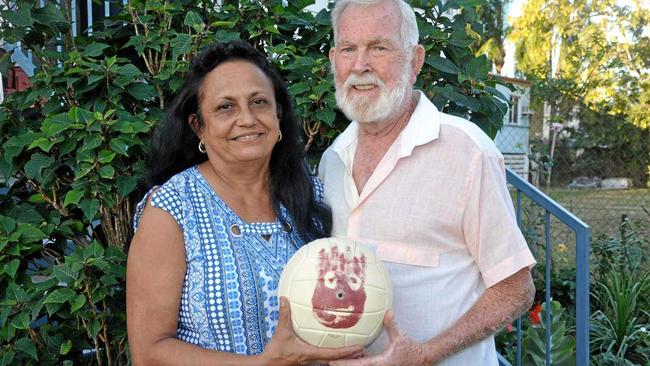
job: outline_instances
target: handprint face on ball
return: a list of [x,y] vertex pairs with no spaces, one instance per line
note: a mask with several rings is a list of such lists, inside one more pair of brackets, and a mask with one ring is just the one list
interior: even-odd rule
[[322,248],[319,253],[320,266],[318,278],[312,299],[313,316],[323,325],[330,328],[348,328],[354,326],[359,320],[364,310],[366,295],[364,286],[366,273],[366,257],[362,254],[360,258],[353,255],[350,247],[346,247],[344,252],[339,250],[337,246],[333,246],[329,252]]

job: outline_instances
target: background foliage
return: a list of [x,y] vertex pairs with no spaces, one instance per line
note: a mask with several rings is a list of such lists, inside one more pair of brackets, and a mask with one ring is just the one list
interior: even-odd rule
[[508,37],[516,46],[517,68],[532,83],[533,107],[539,120],[546,119],[546,129],[551,122],[564,129],[558,136],[558,152],[550,157],[551,163],[546,169],[546,177],[549,181],[551,168],[555,171],[553,184],[564,186],[577,176],[598,176],[602,178],[627,177],[632,179],[635,187],[646,188],[650,183],[650,55],[650,6],[647,1],[633,0],[624,2],[615,0],[528,0],[522,11],[522,15],[514,21]]
[[[117,16],[94,23],[91,34],[86,30],[73,38],[70,0],[38,7],[30,0],[17,0],[8,9],[0,10],[0,39],[30,50],[39,65],[28,90],[10,95],[0,108],[0,365],[65,365],[78,364],[121,365],[129,362],[125,328],[124,281],[126,252],[132,234],[130,225],[134,204],[142,196],[140,177],[150,134],[179,85],[190,57],[211,42],[242,38],[271,55],[274,63],[286,78],[305,132],[305,143],[316,155],[348,124],[336,109],[327,55],[330,45],[331,26],[327,9],[314,14],[305,9],[312,1],[291,1],[285,7],[280,0],[257,1],[227,1],[220,7],[208,2],[181,0],[132,0]],[[507,107],[497,99],[496,81],[488,76],[490,65],[485,56],[475,57],[470,47],[481,35],[484,27],[477,21],[476,7],[484,3],[478,0],[434,1],[416,0],[412,4],[423,9],[417,20],[428,56],[418,84],[440,108],[450,113],[469,117],[493,137],[500,127]],[[10,61],[6,53],[0,63],[5,69]]]

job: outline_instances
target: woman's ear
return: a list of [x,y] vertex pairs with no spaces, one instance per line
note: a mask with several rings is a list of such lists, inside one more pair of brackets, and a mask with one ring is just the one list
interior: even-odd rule
[[199,113],[193,113],[188,116],[188,123],[191,128],[194,132],[200,139],[200,135],[202,131],[202,124],[200,118],[201,118]]
[[279,123],[282,119],[282,115],[283,111],[282,110],[282,106],[280,104],[276,103],[276,113]]

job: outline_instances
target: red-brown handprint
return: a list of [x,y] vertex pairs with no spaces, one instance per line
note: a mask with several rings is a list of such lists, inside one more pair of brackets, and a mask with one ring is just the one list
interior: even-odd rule
[[346,247],[344,252],[339,252],[338,247],[334,245],[329,253],[324,248],[319,251],[320,265],[318,280],[312,298],[313,314],[322,325],[331,328],[348,328],[354,326],[359,320],[364,310],[366,295],[364,286],[366,273],[366,257],[362,254],[360,258],[353,255],[350,247]]

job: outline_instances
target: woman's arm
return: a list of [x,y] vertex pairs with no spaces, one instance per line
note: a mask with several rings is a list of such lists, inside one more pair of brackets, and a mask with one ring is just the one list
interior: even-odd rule
[[131,245],[127,263],[127,327],[132,361],[135,366],[148,365],[252,365],[292,365],[307,364],[317,360],[328,360],[353,357],[362,351],[360,347],[349,347],[334,349],[313,347],[303,342],[295,336],[291,327],[289,308],[282,300],[280,320],[275,333],[264,354],[256,356],[246,356],[206,349],[178,340],[176,334],[182,286],[186,268],[183,235],[178,225],[168,213],[147,203],[138,228]]

